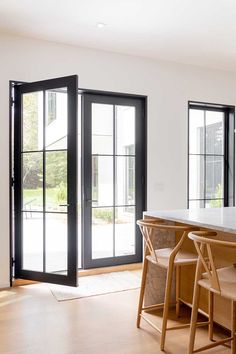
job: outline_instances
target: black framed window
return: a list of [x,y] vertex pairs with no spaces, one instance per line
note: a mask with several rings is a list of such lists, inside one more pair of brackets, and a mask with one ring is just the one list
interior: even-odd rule
[[234,142],[235,110],[234,106],[227,106],[212,104],[207,104],[195,102],[189,102],[188,111],[188,208],[221,207],[231,206],[234,205],[234,157],[235,153]]

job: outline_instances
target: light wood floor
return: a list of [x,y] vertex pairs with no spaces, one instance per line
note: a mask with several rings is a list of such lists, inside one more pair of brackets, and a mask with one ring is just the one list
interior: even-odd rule
[[[142,322],[142,329],[136,329],[136,310],[139,291],[134,290],[63,302],[58,303],[51,294],[47,284],[34,284],[0,292],[0,354],[11,354],[119,354],[159,354],[159,335],[148,325]],[[185,354],[188,340],[188,329],[184,330],[172,331],[167,333],[166,353]],[[204,353],[226,354],[231,350],[221,347]],[[199,344],[207,340],[206,331],[201,328],[198,340]],[[160,317],[156,317],[156,321],[160,321]]]

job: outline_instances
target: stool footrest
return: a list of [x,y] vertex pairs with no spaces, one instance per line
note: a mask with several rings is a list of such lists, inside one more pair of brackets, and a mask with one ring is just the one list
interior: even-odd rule
[[[164,303],[159,303],[161,304],[156,304],[143,307],[142,308],[141,310],[144,311],[150,311],[156,309],[160,309],[164,307]],[[176,302],[172,303],[170,303],[169,307],[176,306]]]
[[193,353],[197,353],[202,351],[210,349],[220,345],[225,345],[223,344],[229,341],[232,341],[233,339],[233,337],[228,337],[230,338],[226,338],[215,342],[210,344],[197,349],[193,351]]
[[142,314],[140,315],[142,319],[143,319],[149,324],[156,330],[160,333],[162,333],[161,329],[155,325],[152,323],[154,322],[152,322],[143,315]]
[[[160,333],[162,333],[162,330],[158,327],[150,320],[145,316],[142,314],[140,314],[140,317],[143,319],[155,329]],[[190,323],[186,324],[177,325],[172,327],[166,328],[167,332],[169,330],[176,330],[190,327]],[[211,322],[208,321],[206,322],[197,322],[197,325],[198,327],[207,325]]]
[[[165,330],[174,330],[186,328],[190,327],[190,323],[186,324],[178,325],[171,327],[170,327]],[[208,321],[206,322],[197,322],[197,326],[199,327],[209,325],[210,322]]]
[[156,309],[162,308],[164,307],[164,303],[160,303],[160,304],[151,305],[143,307],[142,310],[143,311],[150,311]]

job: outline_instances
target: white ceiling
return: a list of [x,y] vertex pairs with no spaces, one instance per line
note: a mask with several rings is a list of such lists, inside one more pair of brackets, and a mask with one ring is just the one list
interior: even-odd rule
[[[0,31],[65,43],[140,56],[165,60],[236,71],[236,0],[0,0]],[[107,24],[104,28],[98,29],[96,24],[100,22]]]

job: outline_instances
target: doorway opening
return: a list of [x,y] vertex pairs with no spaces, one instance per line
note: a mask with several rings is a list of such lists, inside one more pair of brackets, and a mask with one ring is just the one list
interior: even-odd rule
[[142,240],[135,221],[142,216],[146,203],[146,97],[78,89],[77,76],[30,83],[10,82],[11,162],[10,168],[11,184],[10,190],[11,198],[11,277],[76,286],[78,269],[85,269],[137,263],[142,261]]

